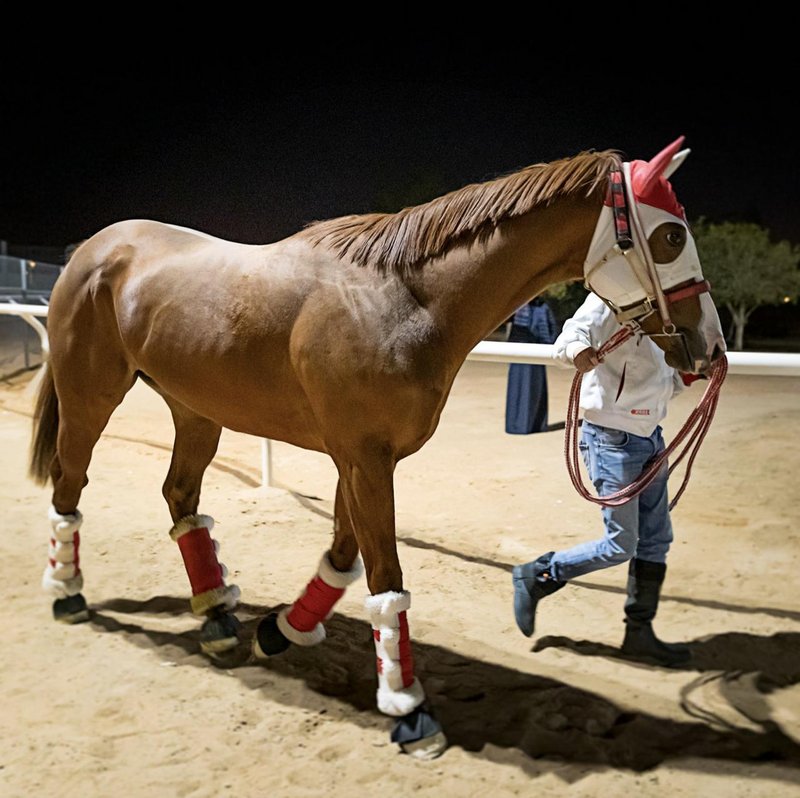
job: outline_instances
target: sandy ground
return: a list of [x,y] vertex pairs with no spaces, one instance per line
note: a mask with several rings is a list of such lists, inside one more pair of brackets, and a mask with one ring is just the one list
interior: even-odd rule
[[[419,675],[452,743],[436,762],[419,763],[399,753],[388,737],[390,721],[374,709],[374,656],[359,582],[339,603],[326,641],[315,649],[294,649],[264,665],[237,658],[217,668],[197,653],[197,621],[188,613],[188,586],[160,492],[173,438],[166,406],[143,385],[136,385],[113,418],[94,455],[81,505],[85,518],[81,560],[94,619],[74,628],[55,624],[38,582],[46,558],[48,492],[25,480],[31,394],[24,378],[0,386],[0,502],[4,519],[0,556],[5,569],[1,608],[0,796],[22,796],[341,796],[699,796],[800,796],[800,616],[796,577],[800,564],[796,476],[800,467],[796,432],[800,416],[797,379],[730,377],[691,486],[674,515],[676,535],[657,629],[664,639],[691,641],[695,661],[683,671],[634,664],[621,657],[624,566],[577,581],[542,604],[534,641],[521,637],[511,617],[511,565],[599,534],[598,510],[573,493],[562,459],[562,431],[522,437],[503,434],[505,366],[470,362],[460,374],[438,431],[424,449],[399,466],[396,480],[399,551],[413,605],[410,615]],[[259,445],[256,439],[225,433],[218,458],[207,473],[201,510],[216,517],[223,558],[244,593],[240,616],[251,635],[257,617],[298,595],[328,544],[336,473],[327,458],[280,443],[274,446],[276,489],[259,489]],[[563,419],[569,373],[550,369],[551,421]],[[666,434],[675,431],[699,393],[697,386],[674,403]]]

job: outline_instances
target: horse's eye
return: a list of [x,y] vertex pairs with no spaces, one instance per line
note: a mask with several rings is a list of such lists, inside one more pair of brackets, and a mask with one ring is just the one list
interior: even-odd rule
[[665,264],[673,262],[679,257],[687,242],[687,231],[684,226],[676,222],[665,222],[657,227],[650,235],[648,240],[654,260],[657,264]]

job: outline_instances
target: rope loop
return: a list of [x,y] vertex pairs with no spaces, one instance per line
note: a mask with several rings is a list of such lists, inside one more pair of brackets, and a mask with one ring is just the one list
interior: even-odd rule
[[[695,458],[712,422],[718,403],[720,391],[728,370],[727,358],[723,356],[713,365],[708,385],[696,408],[692,412],[673,440],[660,454],[653,458],[633,483],[615,492],[602,497],[595,496],[585,487],[580,470],[580,458],[578,444],[580,390],[583,374],[576,372],[569,395],[565,432],[565,457],[570,478],[577,491],[584,499],[604,507],[622,506],[643,492],[655,478],[662,466],[679,447],[684,444],[669,467],[668,475],[688,456],[686,471],[679,489],[669,505],[670,511],[674,508],[687,486]],[[635,334],[629,328],[622,328],[597,350],[597,355],[600,360]]]

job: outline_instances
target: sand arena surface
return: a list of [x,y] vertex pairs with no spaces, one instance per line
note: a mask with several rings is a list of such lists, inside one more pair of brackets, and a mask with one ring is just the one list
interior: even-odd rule
[[[84,496],[81,559],[93,621],[73,628],[55,624],[38,582],[46,560],[48,493],[25,478],[31,397],[23,378],[0,387],[1,506],[0,560],[3,564],[0,741],[0,796],[21,796],[352,796],[735,796],[800,796],[800,613],[797,584],[800,556],[797,506],[799,379],[728,377],[716,419],[696,464],[693,481],[674,515],[676,537],[656,629],[664,639],[692,641],[695,659],[690,669],[673,671],[628,662],[619,656],[626,568],[614,568],[577,581],[541,604],[535,640],[522,638],[512,621],[511,565],[600,534],[599,510],[574,494],[562,459],[563,432],[508,437],[502,430],[506,367],[471,362],[463,368],[434,439],[397,468],[396,491],[399,553],[413,602],[409,617],[419,676],[452,744],[435,763],[419,763],[399,754],[388,739],[390,721],[375,710],[374,650],[363,604],[364,580],[349,589],[328,626],[328,640],[314,649],[294,649],[264,665],[233,658],[228,667],[214,667],[197,652],[197,621],[188,612],[188,585],[160,489],[169,462],[172,432],[168,409],[144,384],[136,385],[112,419],[95,452]],[[329,542],[336,474],[327,457],[275,443],[275,478],[283,489],[260,490],[258,441],[225,432],[218,457],[207,472],[200,509],[216,518],[222,558],[244,593],[240,616],[251,635],[257,616],[298,596]],[[570,372],[549,369],[551,421],[563,419]],[[703,389],[696,386],[675,401],[664,429],[669,439]]]

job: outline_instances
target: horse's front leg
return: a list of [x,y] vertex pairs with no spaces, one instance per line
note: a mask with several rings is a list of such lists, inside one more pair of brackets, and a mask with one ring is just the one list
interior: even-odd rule
[[290,606],[268,616],[260,622],[253,643],[253,652],[257,657],[262,658],[282,653],[293,643],[303,646],[315,645],[325,639],[324,621],[333,613],[333,608],[344,593],[346,588],[362,575],[363,567],[358,555],[358,547],[349,516],[345,508],[341,482],[337,486],[334,512],[334,537],[331,549],[323,554],[316,572],[298,599]]
[[420,759],[432,759],[444,752],[447,742],[440,725],[424,702],[425,696],[422,686],[415,676],[407,615],[411,602],[410,592],[403,590],[402,573],[396,548],[393,479],[395,462],[382,452],[374,452],[350,462],[338,463],[345,501],[364,562],[370,594],[366,600],[376,649],[378,682],[377,705],[381,711],[397,719],[392,734],[392,741],[399,743],[404,751]]

